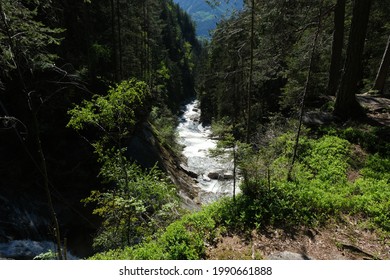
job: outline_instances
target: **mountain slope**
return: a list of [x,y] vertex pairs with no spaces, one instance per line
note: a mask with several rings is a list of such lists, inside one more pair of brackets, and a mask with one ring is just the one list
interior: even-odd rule
[[227,3],[225,1],[221,1],[220,0],[221,4],[215,7],[210,6],[205,0],[175,0],[173,1],[180,5],[183,10],[190,14],[196,24],[197,28],[197,36],[205,38],[209,38],[210,34],[208,33],[215,28],[217,22],[224,16],[230,15],[232,11],[242,9],[243,5],[243,0],[232,0]]

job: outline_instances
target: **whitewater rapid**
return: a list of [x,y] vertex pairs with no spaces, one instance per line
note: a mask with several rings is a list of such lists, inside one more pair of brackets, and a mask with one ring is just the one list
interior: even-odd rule
[[189,170],[197,174],[197,183],[201,190],[199,197],[200,203],[205,204],[214,201],[224,196],[233,195],[233,164],[232,160],[220,157],[211,157],[209,151],[217,147],[217,141],[211,138],[211,128],[208,126],[203,126],[200,121],[200,108],[198,100],[195,100],[182,107],[182,114],[180,117],[180,122],[177,128],[178,138],[178,142],[184,147],[182,153],[187,159],[187,165]]

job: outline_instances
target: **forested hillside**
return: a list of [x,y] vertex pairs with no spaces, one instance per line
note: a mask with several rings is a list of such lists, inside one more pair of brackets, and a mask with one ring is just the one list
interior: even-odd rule
[[234,12],[241,10],[243,6],[243,0],[221,1],[218,3],[212,3],[212,1],[200,0],[174,0],[174,2],[178,3],[182,9],[183,9],[191,16],[194,21],[196,25],[196,32],[199,37],[206,39],[210,38],[210,31],[214,30],[217,24],[223,17],[227,17]]
[[[196,30],[194,22],[205,22],[233,5],[235,1],[200,1],[149,0],[139,1],[116,0],[0,0],[0,244],[10,244],[17,240],[53,241],[56,249],[37,258],[67,258],[67,249],[78,256],[99,259],[256,259],[288,258],[309,259],[390,259],[390,103],[389,99],[390,79],[390,0],[353,0],[277,1],[244,0],[243,9],[219,21],[209,40],[200,43],[197,38],[204,30]],[[0,258],[32,258],[36,256],[3,255],[0,249]]]

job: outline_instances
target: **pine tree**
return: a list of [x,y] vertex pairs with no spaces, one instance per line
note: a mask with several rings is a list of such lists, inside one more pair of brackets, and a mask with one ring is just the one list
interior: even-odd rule
[[335,96],[338,88],[342,72],[342,53],[344,42],[344,31],[345,9],[345,0],[337,0],[334,12],[334,28],[333,35],[332,48],[331,63],[329,71],[328,92],[329,95]]

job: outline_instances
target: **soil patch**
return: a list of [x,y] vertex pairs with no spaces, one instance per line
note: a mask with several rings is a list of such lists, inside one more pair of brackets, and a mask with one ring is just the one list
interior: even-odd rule
[[209,246],[207,253],[207,259],[221,259],[225,260],[232,259],[273,259],[272,256],[286,252],[291,253],[283,255],[294,255],[292,253],[302,256],[302,259],[333,260],[362,260],[375,259],[390,260],[390,235],[385,236],[363,228],[359,221],[346,216],[341,222],[335,223],[330,223],[326,226],[314,229],[303,228],[296,232],[290,233],[280,228],[269,228],[263,231],[253,231],[250,237],[236,235],[221,237],[216,246]]

